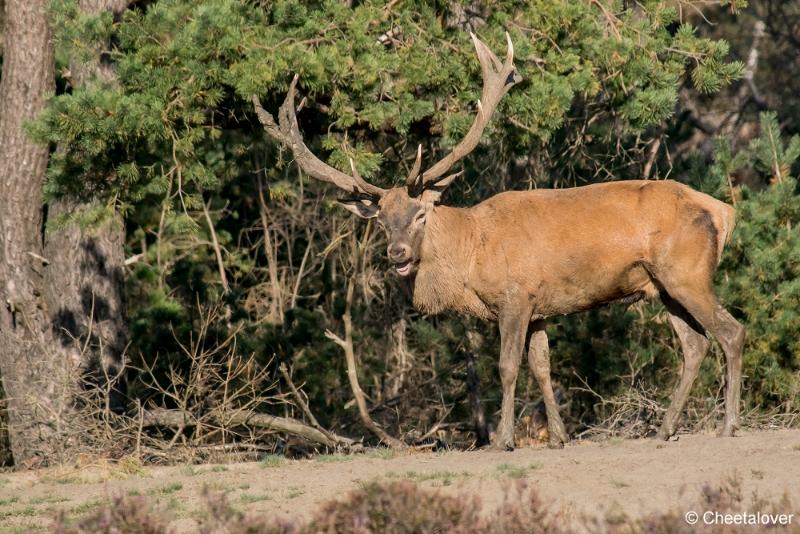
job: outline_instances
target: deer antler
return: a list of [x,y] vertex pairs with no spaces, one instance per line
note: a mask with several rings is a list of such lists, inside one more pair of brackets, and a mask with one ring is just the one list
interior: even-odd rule
[[277,124],[271,114],[266,111],[262,106],[259,98],[255,94],[252,98],[256,113],[267,134],[292,152],[297,163],[305,173],[319,180],[333,184],[342,189],[351,193],[359,193],[374,197],[380,197],[386,193],[385,189],[372,185],[361,178],[356,171],[351,159],[352,176],[344,173],[328,165],[316,157],[308,148],[304,142],[298,125],[295,108],[295,90],[298,79],[296,74],[291,83],[285,99],[279,110]]
[[415,162],[410,172],[407,177],[406,182],[406,186],[409,188],[413,188],[417,181],[422,162],[422,145],[420,144],[417,148],[417,153],[416,157]]
[[[477,104],[478,110],[473,123],[462,141],[446,156],[420,175],[416,175],[421,156],[419,151],[413,171],[414,176],[409,176],[407,183],[410,189],[420,190],[431,186],[457,162],[474,150],[480,140],[483,131],[490,120],[501,98],[507,93],[509,89],[522,80],[513,64],[514,49],[510,36],[506,31],[507,49],[505,62],[501,62],[493,52],[474,33],[470,33],[475,46],[482,72],[483,84],[482,96]],[[443,188],[455,179],[459,173],[447,177],[436,184],[437,188]]]

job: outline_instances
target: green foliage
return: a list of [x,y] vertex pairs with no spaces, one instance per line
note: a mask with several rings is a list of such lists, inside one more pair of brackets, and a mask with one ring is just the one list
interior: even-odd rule
[[[273,102],[285,91],[292,73],[299,73],[301,89],[333,129],[350,131],[356,146],[331,131],[321,146],[332,151],[331,163],[348,171],[351,156],[366,176],[380,177],[381,155],[396,136],[429,141],[430,134],[441,134],[444,147],[458,141],[469,124],[480,85],[478,69],[467,32],[445,23],[450,14],[437,11],[428,3],[408,3],[388,11],[379,2],[367,2],[350,9],[335,1],[320,4],[289,1],[263,5],[235,0],[159,0],[143,10],[127,11],[118,25],[108,16],[79,16],[73,0],[59,0],[53,4],[61,47],[77,57],[111,35],[119,42],[112,54],[119,76],[119,86],[100,83],[56,98],[36,129],[37,137],[68,147],[53,158],[48,195],[65,191],[113,197],[124,210],[152,195],[164,194],[178,172],[187,209],[197,208],[201,191],[215,190],[247,169],[238,169],[226,136],[244,127],[245,152],[264,150],[248,123],[251,94],[267,94]],[[679,15],[662,2],[646,2],[643,10],[621,11],[621,18],[607,21],[593,3],[542,0],[523,4],[494,5],[487,13],[487,25],[479,33],[494,48],[501,49],[505,29],[516,43],[518,67],[526,82],[503,103],[504,112],[526,128],[505,133],[524,142],[547,141],[563,123],[576,97],[621,110],[622,127],[633,133],[663,120],[673,112],[678,83],[688,68],[698,89],[714,91],[739,76],[741,64],[727,61],[728,46],[724,41],[699,38],[688,24],[673,34],[667,29]],[[367,144],[373,131],[387,138]],[[314,130],[306,134],[314,143]]]
[[800,341],[796,335],[800,328],[800,241],[798,229],[800,222],[800,190],[795,179],[789,177],[759,193],[744,190],[739,207],[739,225],[722,267],[725,277],[721,296],[737,313],[748,329],[744,363],[748,380],[747,395],[756,407],[796,406],[800,398]]
[[[761,133],[747,148],[732,158],[729,148],[718,151],[716,167],[732,169],[750,164],[773,183],[759,192],[743,187],[738,201],[737,227],[721,266],[721,298],[747,327],[744,367],[747,380],[746,396],[754,407],[772,407],[777,405],[789,409],[800,402],[800,342],[796,335],[800,328],[800,191],[796,179],[786,174],[800,155],[800,136],[793,136],[785,147],[774,114],[765,112],[761,117]],[[720,190],[726,190],[728,182],[723,175]]]
[[763,174],[771,175],[771,182],[782,182],[789,173],[792,166],[800,156],[800,136],[793,136],[786,147],[784,147],[776,114],[771,112],[761,114],[761,135],[750,143],[749,150],[745,154],[756,170]]

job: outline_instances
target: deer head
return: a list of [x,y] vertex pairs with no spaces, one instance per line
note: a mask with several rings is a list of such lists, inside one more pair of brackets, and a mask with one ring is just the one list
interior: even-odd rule
[[464,138],[451,152],[424,172],[420,172],[422,165],[422,146],[418,147],[415,162],[404,184],[387,190],[368,183],[360,177],[351,159],[351,174],[346,174],[322,162],[304,144],[296,119],[295,98],[298,75],[294,76],[284,102],[280,108],[277,122],[262,106],[257,96],[252,97],[256,112],[267,134],[292,152],[295,160],[303,171],[316,179],[331,183],[348,192],[349,196],[339,200],[345,208],[363,218],[375,218],[386,233],[388,243],[387,255],[400,276],[408,276],[414,273],[420,260],[420,251],[426,221],[445,188],[459,176],[461,172],[444,176],[452,166],[473,151],[501,98],[522,79],[513,65],[513,43],[506,32],[507,50],[505,62],[501,62],[488,46],[471,33],[482,71],[483,84],[482,95],[477,104],[476,117]]

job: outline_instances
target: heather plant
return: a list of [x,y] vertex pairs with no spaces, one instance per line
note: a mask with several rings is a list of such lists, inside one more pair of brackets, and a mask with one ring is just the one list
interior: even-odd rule
[[[310,519],[276,518],[270,514],[244,513],[233,508],[224,494],[205,492],[206,513],[194,518],[198,532],[238,534],[257,532],[268,534],[334,533],[341,534],[436,532],[490,534],[597,532],[621,533],[638,532],[713,532],[736,533],[752,532],[753,524],[688,525],[685,510],[671,510],[637,517],[615,514],[596,515],[587,513],[571,514],[560,512],[524,482],[508,483],[500,504],[489,509],[476,494],[450,494],[421,487],[409,481],[370,484],[339,499],[326,502]],[[62,517],[52,531],[67,534],[106,532],[142,532],[154,534],[168,532],[164,516],[137,497],[117,498],[111,504],[68,526]],[[734,477],[721,483],[704,485],[697,500],[688,504],[687,510],[714,511],[720,514],[740,514],[744,510],[751,514],[786,514],[793,504],[786,498],[769,501],[753,496],[745,497],[739,479]],[[770,526],[773,532],[798,533],[800,529],[796,522]]]
[[59,515],[51,528],[52,532],[60,534],[99,533],[140,534],[165,534],[171,531],[167,527],[167,523],[160,512],[153,509],[152,504],[141,496],[117,496],[100,509],[77,521],[70,521],[63,513]]

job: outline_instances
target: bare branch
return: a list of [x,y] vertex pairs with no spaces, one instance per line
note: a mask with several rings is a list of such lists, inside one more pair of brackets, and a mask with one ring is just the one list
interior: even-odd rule
[[393,448],[405,448],[406,444],[388,434],[371,418],[366,402],[364,393],[359,384],[352,337],[352,325],[351,314],[354,286],[352,276],[348,281],[345,312],[343,318],[345,329],[345,335],[344,339],[329,330],[325,332],[326,337],[332,340],[344,350],[346,360],[348,377],[359,412],[362,423],[383,442]]
[[208,205],[203,201],[203,214],[208,226],[217,263],[221,281],[224,293],[229,293],[230,289],[227,279],[224,262],[214,226],[213,222],[210,216]]
[[621,35],[617,27],[617,22],[619,22],[619,19],[610,13],[607,7],[599,0],[592,0],[592,3],[598,6],[606,19],[608,26],[614,34],[617,40],[621,40]]
[[[292,418],[274,416],[242,410],[236,410],[225,414],[225,423],[257,427],[302,437],[316,443],[333,447],[341,444],[334,441],[320,431]],[[190,412],[178,409],[153,408],[143,410],[142,419],[142,427],[158,426],[183,428],[197,425],[198,421],[194,418]],[[216,422],[220,422],[219,415],[211,419]]]

